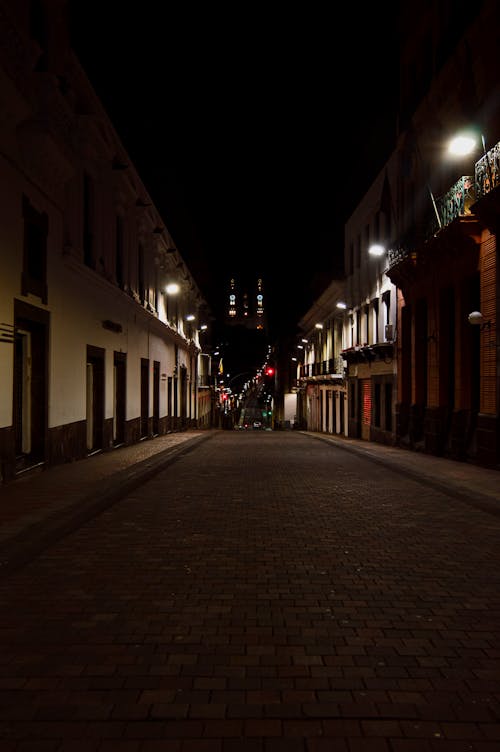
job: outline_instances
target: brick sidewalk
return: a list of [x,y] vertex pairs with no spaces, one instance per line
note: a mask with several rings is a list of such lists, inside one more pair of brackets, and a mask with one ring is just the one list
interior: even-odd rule
[[27,560],[35,553],[54,541],[59,536],[107,507],[118,498],[146,480],[182,452],[211,435],[210,431],[189,430],[165,435],[107,452],[97,453],[79,461],[53,466],[48,469],[25,474],[10,483],[0,487],[0,576]]

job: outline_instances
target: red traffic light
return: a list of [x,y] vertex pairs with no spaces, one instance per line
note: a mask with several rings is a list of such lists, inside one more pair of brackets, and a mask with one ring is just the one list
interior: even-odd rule
[[265,372],[266,376],[273,376],[275,373],[275,369],[272,367],[267,367]]

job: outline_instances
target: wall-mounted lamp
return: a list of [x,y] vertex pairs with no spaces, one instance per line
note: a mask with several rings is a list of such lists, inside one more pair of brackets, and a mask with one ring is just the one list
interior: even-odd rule
[[165,292],[170,295],[174,295],[178,293],[180,289],[180,287],[178,283],[174,282],[167,284],[165,288]]
[[346,303],[342,301],[338,301],[336,305],[337,308],[343,310],[344,310],[347,308],[347,304]]
[[194,321],[195,319],[195,315],[193,314],[189,314],[185,316],[187,322],[188,321]]
[[315,326],[316,329],[321,329],[319,330],[323,329],[323,324],[319,323],[316,323]]
[[481,330],[488,329],[492,328],[492,324],[491,320],[485,321],[483,314],[479,311],[472,311],[468,316],[468,320],[471,325],[475,326],[479,326]]
[[471,133],[463,133],[456,136],[449,141],[448,151],[451,155],[458,156],[465,156],[471,154],[477,147],[477,139],[475,135]]
[[385,254],[385,247],[380,244],[373,244],[369,247],[368,251],[369,255],[371,255],[375,257],[379,257]]

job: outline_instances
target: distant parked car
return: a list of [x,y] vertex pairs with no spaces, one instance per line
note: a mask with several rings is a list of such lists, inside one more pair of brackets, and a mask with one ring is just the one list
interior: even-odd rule
[[254,421],[253,424],[253,429],[261,429],[262,427],[262,422],[258,421]]

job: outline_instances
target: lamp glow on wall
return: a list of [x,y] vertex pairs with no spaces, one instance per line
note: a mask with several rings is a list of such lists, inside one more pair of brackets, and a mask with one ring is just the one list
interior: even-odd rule
[[373,244],[369,247],[368,251],[369,255],[376,257],[380,257],[384,255],[385,253],[385,247],[380,244]]

